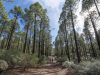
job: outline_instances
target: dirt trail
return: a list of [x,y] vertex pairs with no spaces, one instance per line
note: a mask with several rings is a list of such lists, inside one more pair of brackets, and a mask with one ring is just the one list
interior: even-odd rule
[[37,68],[32,68],[28,69],[25,71],[24,71],[20,69],[16,69],[10,70],[3,74],[1,75],[66,75],[67,69],[62,69],[62,67],[54,64],[47,64],[43,65],[41,67]]

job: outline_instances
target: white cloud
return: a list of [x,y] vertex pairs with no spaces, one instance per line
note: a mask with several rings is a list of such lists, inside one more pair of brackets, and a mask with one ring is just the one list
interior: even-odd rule
[[34,2],[32,3],[36,2],[40,2],[43,6],[51,7],[50,8],[54,9],[55,8],[59,8],[59,7],[61,4],[62,3],[66,0],[27,0],[27,2]]
[[65,1],[63,0],[41,0],[44,1],[45,4],[50,7],[54,9],[55,8],[59,8],[59,7],[62,1],[63,2]]

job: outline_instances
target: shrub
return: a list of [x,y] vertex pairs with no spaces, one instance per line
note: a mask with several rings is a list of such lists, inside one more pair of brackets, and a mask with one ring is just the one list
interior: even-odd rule
[[33,67],[37,66],[38,62],[38,57],[36,55],[32,55],[27,53],[23,53],[16,50],[2,50],[2,55],[0,52],[0,59],[5,60],[9,65],[11,67],[21,66],[24,67],[24,66]]
[[42,55],[39,59],[39,64],[44,64],[48,62],[48,58],[46,56]]
[[95,61],[91,61],[83,62],[79,65],[84,67],[83,70],[86,75],[99,75],[100,73],[100,61],[98,60],[93,60]]
[[4,60],[0,60],[0,72],[6,70],[8,67],[8,63],[5,61]]
[[59,62],[61,64],[65,62],[66,60],[67,62],[67,58],[68,57],[65,56],[57,58],[57,62]]
[[6,50],[6,52],[5,50],[0,58],[6,61],[8,61],[6,62],[10,65],[9,66],[13,67],[11,66],[16,66],[19,62],[20,60],[21,62],[21,57],[20,56],[22,53],[16,50]]
[[72,62],[67,62],[69,61],[64,62],[63,66],[64,66],[69,69],[72,70],[74,70],[74,74],[71,75],[99,75],[100,73],[100,61],[98,60],[94,60],[92,61],[85,61],[79,64],[75,64]]
[[39,66],[38,65],[39,59],[36,55],[31,55],[30,58],[30,62],[29,60],[30,66],[35,67]]
[[61,65],[66,67],[69,68],[75,68],[77,66],[73,63],[75,62],[70,61],[72,62],[66,61]]

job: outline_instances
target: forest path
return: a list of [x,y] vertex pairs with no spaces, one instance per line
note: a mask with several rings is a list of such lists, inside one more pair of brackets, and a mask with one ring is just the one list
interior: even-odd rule
[[66,75],[67,71],[67,69],[63,69],[61,66],[54,64],[45,64],[40,67],[38,68],[30,68],[25,71],[24,71],[21,69],[14,69],[10,70],[3,74],[1,75]]

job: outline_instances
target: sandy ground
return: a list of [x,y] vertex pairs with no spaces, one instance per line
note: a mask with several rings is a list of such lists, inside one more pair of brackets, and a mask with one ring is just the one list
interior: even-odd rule
[[42,67],[36,68],[30,68],[25,71],[24,71],[21,69],[13,69],[6,72],[1,75],[66,75],[67,71],[67,69],[62,69],[62,67],[57,65],[56,66],[53,64],[46,64],[44,65],[40,66]]

